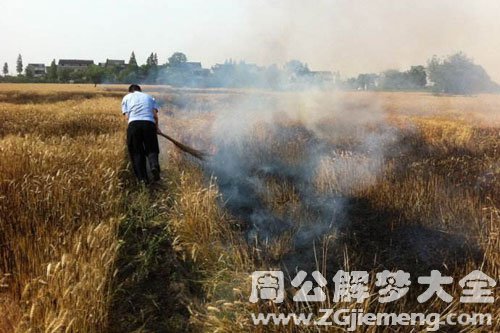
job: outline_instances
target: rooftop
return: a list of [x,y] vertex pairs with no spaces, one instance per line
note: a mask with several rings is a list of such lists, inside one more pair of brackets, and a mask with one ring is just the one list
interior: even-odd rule
[[58,63],[58,64],[63,66],[66,65],[80,66],[83,65],[90,65],[94,64],[94,61],[92,60],[88,60],[70,59],[60,59]]

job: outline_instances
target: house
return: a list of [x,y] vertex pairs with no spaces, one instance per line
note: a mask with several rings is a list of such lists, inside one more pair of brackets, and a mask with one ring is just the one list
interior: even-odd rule
[[210,75],[210,71],[211,70],[202,68],[202,66],[201,62],[183,62],[172,66],[173,71],[177,71],[197,77],[206,77]]
[[186,71],[190,72],[194,72],[202,69],[202,67],[201,62],[183,62],[176,64],[171,68],[178,70]]
[[242,61],[238,63],[231,61],[226,61],[225,63],[221,64],[216,64],[212,67],[212,71],[215,73],[224,74],[237,70],[241,72],[254,73],[259,73],[264,71],[264,68],[252,63],[246,63]]
[[220,74],[222,75],[234,70],[235,65],[227,62],[223,64],[216,64],[213,66],[212,67],[212,72],[216,74]]
[[105,68],[117,68],[121,70],[122,69],[126,68],[127,65],[124,60],[106,59],[106,62],[102,63],[99,63],[99,66]]
[[45,64],[39,64],[31,63],[26,66],[26,72],[32,72],[30,73],[34,76],[32,77],[42,77],[46,75],[46,68]]
[[67,59],[60,59],[58,63],[58,69],[65,69],[73,71],[78,70],[84,70],[88,68],[89,66],[94,65],[94,61],[92,60],[87,60]]

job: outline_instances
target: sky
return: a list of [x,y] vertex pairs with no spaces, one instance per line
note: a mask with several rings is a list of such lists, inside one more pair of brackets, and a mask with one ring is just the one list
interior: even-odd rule
[[500,82],[500,0],[236,0],[165,0],[65,0],[0,0],[0,63],[8,62],[11,73],[15,71],[15,62],[18,54],[22,54],[24,63],[50,63],[51,59],[79,58],[103,62],[106,58],[127,60],[134,50],[139,63],[144,63],[151,51],[158,54],[160,63],[164,63],[173,52],[180,51],[185,53],[190,61],[201,61],[205,68],[230,58],[265,65],[276,63],[280,65],[291,59],[298,59],[308,64],[311,70],[338,70],[344,78],[367,72],[378,72],[388,69],[406,70],[411,65],[424,64],[432,55],[445,56],[462,50],[477,63],[483,66],[495,81]]

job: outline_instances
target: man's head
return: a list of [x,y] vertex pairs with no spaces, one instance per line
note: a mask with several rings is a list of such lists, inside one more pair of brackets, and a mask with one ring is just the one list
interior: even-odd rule
[[140,92],[142,91],[139,85],[135,84],[131,84],[133,85],[130,85],[128,90],[130,93],[137,92],[137,91]]

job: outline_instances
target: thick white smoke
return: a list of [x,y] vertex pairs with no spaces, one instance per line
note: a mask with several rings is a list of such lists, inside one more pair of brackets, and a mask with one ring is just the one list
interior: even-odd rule
[[[372,185],[383,170],[386,148],[397,139],[397,130],[386,122],[375,97],[364,100],[358,105],[339,99],[334,92],[312,91],[307,93],[253,93],[243,97],[237,102],[215,111],[216,115],[212,130],[212,140],[216,153],[210,161],[208,170],[215,175],[226,207],[234,214],[247,223],[247,237],[250,242],[265,244],[290,233],[294,248],[310,249],[314,241],[319,240],[326,235],[336,232],[337,228],[348,222],[344,214],[346,195]],[[284,187],[285,183],[298,199],[283,203],[286,213],[278,212],[265,200],[273,190],[274,180]]]

